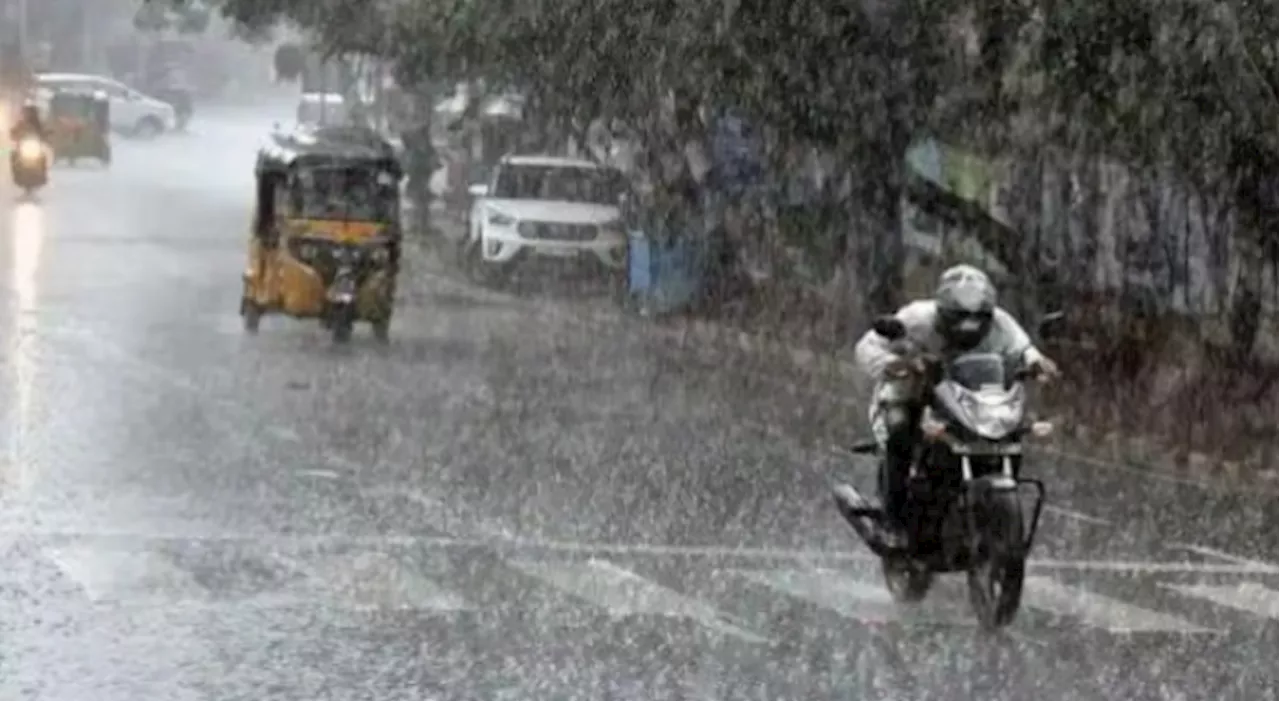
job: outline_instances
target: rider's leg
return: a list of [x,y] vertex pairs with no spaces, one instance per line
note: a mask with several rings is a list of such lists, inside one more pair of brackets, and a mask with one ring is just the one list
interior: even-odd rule
[[885,525],[892,534],[900,536],[905,534],[904,518],[906,511],[907,487],[917,440],[919,410],[903,398],[897,395],[896,388],[885,387],[878,392],[877,405],[872,418],[873,428],[882,453],[880,488],[885,517]]

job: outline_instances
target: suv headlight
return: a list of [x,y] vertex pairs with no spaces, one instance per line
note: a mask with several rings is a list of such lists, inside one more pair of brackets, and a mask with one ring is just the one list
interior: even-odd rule
[[513,217],[497,212],[490,212],[488,218],[488,222],[490,225],[502,227],[509,227],[517,223]]

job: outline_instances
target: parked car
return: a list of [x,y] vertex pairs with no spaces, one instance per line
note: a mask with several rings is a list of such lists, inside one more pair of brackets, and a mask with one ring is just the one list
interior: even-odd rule
[[110,121],[112,130],[123,134],[144,138],[153,138],[176,127],[177,118],[174,106],[106,77],[84,74],[58,73],[37,74],[38,98],[45,110],[54,92],[65,90],[103,92],[110,101]]
[[599,263],[608,269],[619,270],[625,267],[627,244],[625,232],[620,220],[619,200],[624,188],[624,179],[620,171],[585,160],[545,155],[511,155],[499,159],[486,183],[472,185],[468,190],[474,201],[470,209],[467,239],[462,249],[469,254],[469,262],[484,278],[495,279],[528,257],[582,260]]

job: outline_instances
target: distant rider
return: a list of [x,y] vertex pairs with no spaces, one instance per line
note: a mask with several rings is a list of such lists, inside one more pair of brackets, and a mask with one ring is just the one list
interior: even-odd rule
[[36,105],[28,101],[23,105],[20,118],[10,131],[11,139],[16,143],[25,137],[34,135],[43,142],[47,142],[47,135],[39,115],[39,111]]
[[[1008,312],[996,305],[997,291],[988,276],[973,266],[959,264],[943,272],[933,299],[911,302],[894,315],[906,328],[908,345],[946,361],[960,354],[971,352],[1001,353],[1011,364],[1029,367],[1046,379],[1058,376],[1057,365],[1035,347],[1026,331]],[[928,397],[908,396],[884,377],[885,368],[898,358],[894,343],[871,330],[860,339],[855,348],[857,365],[877,383],[870,412],[871,424],[882,455],[884,513],[887,536],[892,546],[901,547],[907,534],[904,524],[907,480],[918,441],[920,416]]]

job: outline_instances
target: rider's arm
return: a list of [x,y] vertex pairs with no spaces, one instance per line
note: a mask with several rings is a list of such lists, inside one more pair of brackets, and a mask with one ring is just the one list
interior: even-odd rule
[[1004,346],[1009,357],[1028,366],[1044,359],[1044,355],[1032,342],[1028,333],[1014,317],[1002,308],[996,308],[994,316],[995,323],[1000,330],[1005,340]]
[[[855,361],[859,368],[870,377],[877,380],[882,378],[884,368],[898,357],[891,347],[892,342],[878,334],[873,330],[868,330],[855,346]],[[919,301],[907,305],[898,310],[895,316],[906,327],[908,339],[918,340],[926,336],[932,327],[935,307],[931,301]]]
[[873,330],[867,330],[855,346],[855,360],[858,367],[870,377],[877,380],[882,377],[885,367],[897,357],[890,349],[890,341],[879,335]]

